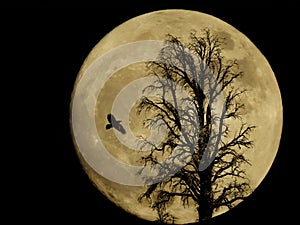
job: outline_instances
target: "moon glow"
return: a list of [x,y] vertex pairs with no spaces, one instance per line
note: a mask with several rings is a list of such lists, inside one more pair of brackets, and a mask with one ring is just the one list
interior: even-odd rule
[[[251,136],[254,142],[254,146],[252,150],[245,154],[252,164],[246,168],[247,176],[253,189],[257,188],[268,172],[274,160],[279,147],[283,121],[283,112],[280,91],[275,75],[267,60],[257,47],[241,32],[229,24],[213,16],[201,12],[186,10],[160,10],[141,15],[131,19],[119,25],[101,39],[88,55],[81,68],[75,81],[71,105],[71,115],[75,116],[74,99],[78,86],[91,66],[96,63],[99,57],[120,46],[134,42],[148,40],[156,40],[163,41],[168,33],[178,37],[185,42],[192,30],[198,31],[208,27],[212,33],[226,39],[222,51],[224,57],[230,59],[237,59],[240,70],[244,72],[244,76],[234,84],[239,87],[247,89],[247,95],[240,100],[246,105],[244,119],[247,123],[257,125],[256,129]],[[144,154],[136,151],[120,142],[113,130],[106,130],[105,126],[107,122],[106,115],[111,112],[116,98],[122,89],[132,82],[145,76],[147,72],[143,63],[135,63],[115,71],[112,75],[97,93],[93,118],[86,118],[96,122],[97,135],[109,153],[118,161],[131,165],[142,166],[138,159]],[[78,156],[83,167],[92,182],[102,194],[117,205],[128,212],[146,220],[156,220],[156,213],[144,202],[138,202],[138,196],[144,191],[146,187],[123,185],[107,179],[94,169],[87,161],[74,136],[74,142]],[[134,103],[126,121],[126,130],[130,129],[135,136],[149,136],[149,130],[143,128],[143,120],[150,115],[137,116]],[[198,213],[192,208],[185,208],[175,201],[169,211],[176,216],[176,223],[191,223],[196,221]],[[79,129],[83,132],[89,134],[90,130],[85,130],[84,126],[80,120],[75,120],[73,116],[71,120],[73,135]],[[215,211],[213,217],[225,213],[227,209]],[[88,102],[82,96],[82,108],[87,107]],[[92,90],[86,89],[84,94],[89,95]],[[96,162],[101,164],[101,159]],[[112,171],[113,174],[120,171]]]

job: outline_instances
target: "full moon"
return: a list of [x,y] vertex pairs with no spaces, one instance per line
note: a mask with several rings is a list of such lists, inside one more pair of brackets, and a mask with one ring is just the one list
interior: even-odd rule
[[[245,168],[252,189],[255,190],[259,186],[271,167],[279,147],[283,123],[283,111],[280,90],[274,73],[263,53],[241,32],[229,24],[211,15],[196,11],[176,9],[149,12],[131,19],[119,25],[102,38],[87,56],[81,67],[74,84],[70,108],[71,114],[70,120],[75,148],[84,170],[98,190],[111,201],[126,211],[143,219],[153,221],[157,218],[157,214],[149,206],[148,202],[139,202],[138,197],[147,189],[132,178],[121,177],[130,172],[119,170],[129,164],[133,168],[142,166],[138,159],[145,153],[133,150],[134,141],[130,142],[131,138],[137,141],[139,137],[150,137],[151,133],[143,125],[143,115],[136,116],[136,101],[127,102],[125,94],[139,96],[138,90],[140,83],[134,82],[146,76],[145,62],[147,57],[142,54],[135,59],[125,46],[137,46],[140,41],[149,41],[163,42],[169,33],[177,37],[184,42],[188,40],[191,31],[200,31],[207,28],[214,34],[225,40],[221,50],[225,59],[236,59],[244,76],[235,82],[236,87],[247,90],[246,95],[241,100],[245,106],[245,114],[243,120],[257,127],[250,136],[254,143],[253,149],[245,154],[252,165]],[[184,207],[179,203],[174,202],[170,210],[172,214],[176,216],[175,224],[193,223],[197,221],[197,211],[192,207]],[[108,121],[106,116],[114,110],[117,121],[124,126],[126,138],[122,138],[122,133],[106,127]],[[222,209],[214,212],[213,217],[226,213],[227,209]],[[128,112],[127,115],[117,115],[120,108]],[[117,57],[113,51],[124,51]],[[107,65],[106,60],[108,62],[119,61],[115,64]],[[107,159],[113,159],[115,163],[109,164]],[[112,73],[104,75],[103,71],[108,71]],[[127,62],[126,59],[132,59],[132,63]],[[133,50],[138,53],[138,46]],[[149,54],[153,54],[148,46]],[[97,154],[101,151],[106,153]]]

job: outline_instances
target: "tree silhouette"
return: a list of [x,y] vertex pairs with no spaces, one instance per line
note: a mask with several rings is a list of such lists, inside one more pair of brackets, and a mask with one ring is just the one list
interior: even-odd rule
[[[158,128],[165,127],[166,135],[163,141],[158,146],[145,139],[140,144],[141,149],[151,146],[149,153],[141,159],[145,167],[157,165],[158,171],[157,176],[166,177],[158,183],[149,184],[146,191],[139,196],[140,201],[147,199],[150,205],[158,214],[158,221],[165,223],[173,223],[176,215],[172,215],[168,212],[168,208],[176,198],[186,207],[193,207],[198,211],[199,222],[211,219],[214,211],[224,206],[230,209],[243,200],[252,192],[247,178],[244,164],[250,164],[249,160],[244,157],[245,150],[253,148],[250,135],[255,126],[247,125],[243,120],[244,104],[239,100],[246,90],[238,88],[232,84],[244,74],[239,69],[237,61],[225,59],[222,54],[222,46],[225,40],[211,33],[209,29],[204,29],[198,35],[194,30],[190,34],[187,44],[178,37],[168,34],[164,46],[159,55],[157,60],[146,63],[150,74],[156,76],[156,82],[144,89],[157,95],[150,97],[144,96],[138,104],[138,113],[151,111],[152,118],[144,121],[144,125],[151,128]],[[223,109],[220,114],[212,113],[218,105],[217,101],[221,96],[223,100]],[[184,90],[188,97],[178,94],[179,89]],[[159,161],[168,159],[168,163],[162,164]],[[178,164],[182,165],[178,170],[174,167]],[[235,120],[235,125],[230,127],[231,122]],[[151,183],[151,179],[146,181]]]

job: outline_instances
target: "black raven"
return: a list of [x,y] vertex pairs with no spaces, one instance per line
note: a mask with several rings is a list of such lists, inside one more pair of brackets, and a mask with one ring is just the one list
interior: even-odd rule
[[109,123],[107,125],[106,123],[106,128],[107,130],[111,128],[115,128],[116,129],[123,134],[127,133],[126,132],[124,128],[120,123],[121,123],[121,121],[117,121],[114,116],[110,113],[107,115],[107,119]]

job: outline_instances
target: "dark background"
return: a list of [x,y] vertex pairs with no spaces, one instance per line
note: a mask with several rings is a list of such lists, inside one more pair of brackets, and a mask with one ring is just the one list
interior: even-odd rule
[[296,103],[297,94],[293,84],[297,76],[293,68],[297,65],[294,61],[293,53],[298,42],[296,31],[297,27],[295,9],[287,2],[278,4],[272,3],[260,4],[252,2],[246,4],[242,1],[238,4],[199,3],[190,1],[156,3],[148,1],[133,1],[124,3],[111,2],[100,6],[54,7],[50,4],[1,8],[2,68],[3,105],[2,111],[10,117],[3,117],[3,123],[10,121],[8,126],[3,126],[5,141],[9,142],[3,150],[3,177],[5,178],[3,196],[5,209],[13,213],[9,221],[20,220],[41,224],[48,222],[59,223],[84,222],[84,224],[153,224],[126,213],[107,200],[92,184],[82,168],[76,155],[71,136],[69,122],[69,111],[72,89],[78,72],[85,58],[102,37],[118,25],[133,17],[155,10],[175,8],[194,10],[210,14],[223,20],[241,31],[258,47],[268,60],[275,74],[281,91],[284,111],[284,123],[281,141],[277,156],[267,176],[251,197],[227,213],[217,217],[209,223],[214,224],[255,224],[272,223],[281,220],[287,224],[292,221],[295,209],[291,204],[296,200],[298,190],[295,180],[293,159],[298,150],[291,145],[295,132],[291,131],[293,116],[291,115],[292,105]]

